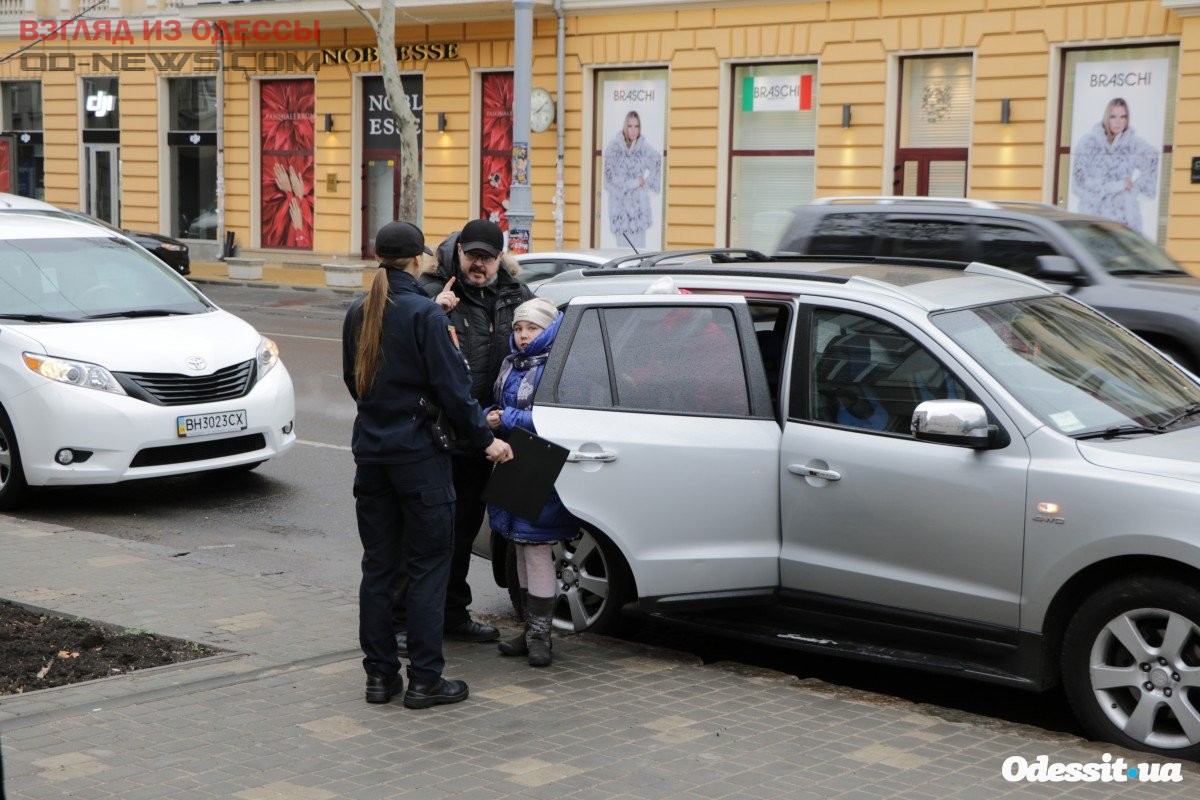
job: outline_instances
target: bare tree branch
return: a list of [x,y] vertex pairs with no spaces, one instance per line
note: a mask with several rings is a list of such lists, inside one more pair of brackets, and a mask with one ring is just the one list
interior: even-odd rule
[[378,33],[378,23],[362,5],[356,0],[345,0],[348,4],[358,12],[368,23],[374,32]]
[[355,0],[344,0],[366,18],[376,35],[379,59],[386,94],[393,114],[397,120],[401,142],[401,187],[399,209],[399,218],[416,222],[420,211],[418,204],[419,191],[417,131],[418,124],[413,114],[409,100],[404,92],[400,76],[395,43],[395,23],[396,9],[395,0],[381,0],[378,21]]

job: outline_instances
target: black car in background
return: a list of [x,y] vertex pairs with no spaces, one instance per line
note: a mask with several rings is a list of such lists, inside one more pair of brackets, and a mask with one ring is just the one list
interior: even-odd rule
[[1108,220],[1077,214],[1039,203],[952,198],[892,196],[824,198],[794,209],[792,219],[777,246],[777,255],[795,254],[850,259],[865,257],[934,259],[961,262],[979,261],[1029,275],[1112,317],[1186,368],[1200,372],[1200,279],[1190,274],[1161,248],[1134,231]]
[[103,220],[73,209],[62,209],[63,214],[106,227],[125,235],[157,257],[184,277],[190,274],[190,258],[188,245],[171,237],[156,233],[140,232],[118,228]]

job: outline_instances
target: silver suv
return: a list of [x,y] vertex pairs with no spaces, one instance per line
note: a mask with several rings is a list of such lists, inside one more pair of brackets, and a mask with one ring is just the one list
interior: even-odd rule
[[[559,626],[577,630],[610,628],[624,605],[796,648],[936,671],[1037,690],[1062,682],[1084,727],[1098,739],[1187,759],[1200,753],[1200,384],[1110,318],[1028,277],[979,263],[957,270],[892,263],[826,263],[725,255],[716,264],[664,267],[659,264],[563,273],[537,290],[565,308],[565,319],[535,397],[533,417],[539,434],[571,450],[556,486],[565,504],[583,521],[580,539],[559,550]],[[502,578],[503,551],[492,556]]]
[[1066,212],[1054,206],[1032,203],[913,197],[844,197],[824,199],[793,209],[793,218],[777,246],[778,254],[804,254],[828,257],[907,257],[962,262],[981,261],[1036,277],[1110,316],[1193,371],[1200,369],[1200,281],[1140,234],[1108,220]]

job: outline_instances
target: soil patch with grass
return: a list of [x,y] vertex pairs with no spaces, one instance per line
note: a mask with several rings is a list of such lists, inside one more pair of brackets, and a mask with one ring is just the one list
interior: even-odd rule
[[219,654],[219,650],[200,644],[157,635],[141,629],[123,630],[84,619],[60,617],[50,612],[37,612],[0,599],[0,695],[9,695],[92,680]]

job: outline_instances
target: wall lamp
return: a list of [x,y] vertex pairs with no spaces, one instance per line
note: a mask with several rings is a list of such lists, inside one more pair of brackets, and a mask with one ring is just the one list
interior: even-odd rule
[[331,114],[324,114],[324,132],[331,132],[334,130],[333,115]]
[[1007,98],[1001,99],[1001,105],[1000,122],[1003,124],[1009,124],[1011,113],[1011,101]]
[[851,123],[851,104],[843,104],[842,109],[842,117],[841,128],[849,128]]
[[444,133],[447,128],[447,116],[446,112],[437,112],[437,129],[439,133]]

